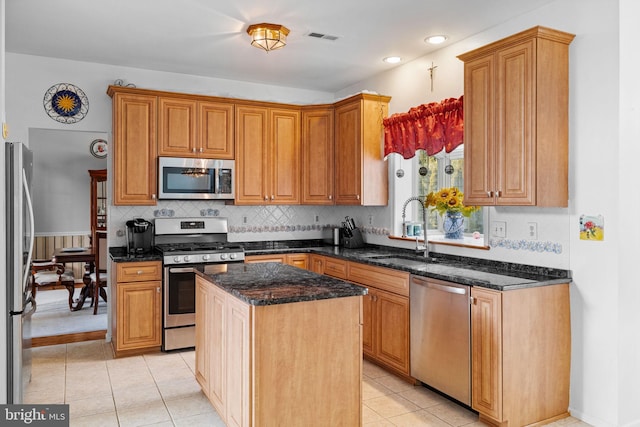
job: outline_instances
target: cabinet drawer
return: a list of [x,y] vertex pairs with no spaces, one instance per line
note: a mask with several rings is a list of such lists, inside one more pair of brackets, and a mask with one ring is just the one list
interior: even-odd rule
[[386,268],[351,262],[349,261],[347,279],[366,286],[370,286],[405,296],[409,296],[409,273]]
[[117,263],[117,271],[116,282],[134,282],[158,280],[162,280],[162,273],[161,262],[157,261],[150,261],[146,262],[133,262]]
[[335,258],[325,257],[324,274],[334,277],[342,279],[347,279],[347,261],[340,260]]

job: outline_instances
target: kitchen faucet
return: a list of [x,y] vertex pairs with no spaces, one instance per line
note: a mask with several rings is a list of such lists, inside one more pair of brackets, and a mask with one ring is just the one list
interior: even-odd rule
[[402,211],[402,237],[406,237],[406,208],[408,204],[412,201],[417,201],[421,204],[423,212],[423,222],[424,244],[423,246],[419,246],[417,235],[416,238],[416,252],[423,252],[423,257],[428,257],[428,250],[427,227],[427,209],[424,202],[425,197],[413,196],[406,200],[403,206]]

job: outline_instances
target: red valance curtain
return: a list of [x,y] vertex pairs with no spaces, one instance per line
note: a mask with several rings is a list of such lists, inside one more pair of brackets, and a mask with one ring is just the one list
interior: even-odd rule
[[406,159],[414,157],[416,150],[425,150],[428,155],[433,155],[445,149],[448,154],[463,142],[463,96],[457,99],[451,98],[442,101],[425,104],[412,108],[406,113],[397,113],[383,120],[384,128],[384,146],[385,156],[391,153],[398,153]]

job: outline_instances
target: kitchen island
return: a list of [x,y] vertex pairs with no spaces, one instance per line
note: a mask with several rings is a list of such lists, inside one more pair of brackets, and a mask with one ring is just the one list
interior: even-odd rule
[[363,297],[368,289],[336,279],[276,263],[248,264],[221,264],[217,272],[199,273],[196,279],[196,379],[226,425],[251,426],[302,426],[361,425],[362,325],[361,310]]

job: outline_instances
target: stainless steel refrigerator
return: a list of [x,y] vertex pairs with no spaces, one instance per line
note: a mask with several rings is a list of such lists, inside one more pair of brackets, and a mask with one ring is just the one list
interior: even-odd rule
[[6,142],[5,146],[6,222],[6,295],[7,307],[5,311],[7,317],[6,322],[7,364],[6,368],[7,388],[7,403],[23,403],[24,392],[31,376],[31,317],[37,308],[33,296],[30,278],[30,266],[33,254],[34,232],[34,222],[31,189],[33,162],[33,153],[21,143]]

